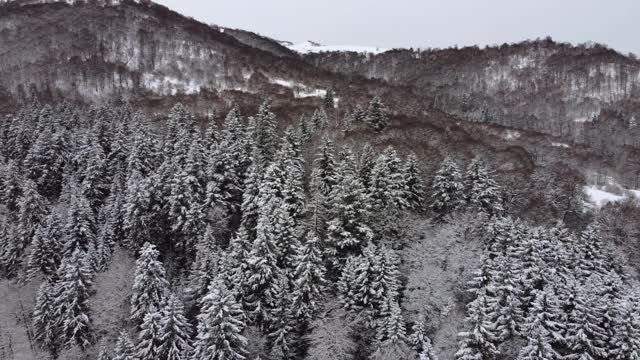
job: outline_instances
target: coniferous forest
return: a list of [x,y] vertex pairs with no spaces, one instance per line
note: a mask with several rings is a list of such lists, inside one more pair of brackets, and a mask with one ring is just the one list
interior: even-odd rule
[[[336,134],[359,127],[383,134],[388,124],[387,110],[379,97],[340,120],[332,113],[334,99],[329,91],[322,107],[283,129],[268,100],[250,115],[233,106],[202,121],[181,104],[175,105],[162,124],[154,123],[126,103],[114,102],[88,108],[64,104],[48,105],[35,102],[3,121],[0,131],[2,224],[0,231],[1,275],[17,288],[36,288],[21,314],[33,352],[43,359],[181,360],[388,359],[524,360],[597,359],[636,360],[640,358],[640,312],[637,289],[604,240],[614,226],[605,218],[592,217],[580,225],[566,226],[561,219],[531,223],[512,211],[515,196],[481,157],[466,161],[451,154],[429,174],[415,155],[384,146],[346,141]],[[570,197],[564,213],[584,214],[583,196]],[[444,324],[456,313],[464,317],[463,328],[443,333]],[[443,350],[447,342],[454,344],[454,351]]]

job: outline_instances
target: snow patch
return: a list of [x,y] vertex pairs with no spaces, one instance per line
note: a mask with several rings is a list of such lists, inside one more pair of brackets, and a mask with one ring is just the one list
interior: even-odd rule
[[563,143],[553,142],[552,145],[554,147],[571,148],[571,146],[565,143]]
[[613,203],[623,201],[629,198],[634,198],[640,201],[640,190],[636,190],[622,189],[623,195],[618,195],[610,192],[606,190],[603,186],[590,185],[584,187],[584,191],[587,197],[589,207],[595,208],[597,209],[609,203]]
[[514,140],[520,138],[521,136],[520,132],[513,130],[506,130],[503,136],[504,139],[507,140]]
[[288,88],[293,89],[294,95],[295,98],[318,97],[322,97],[326,96],[327,90],[323,89],[311,88],[303,84],[294,81],[281,79],[270,79],[270,82],[274,84]]
[[369,53],[378,54],[389,50],[389,49],[377,47],[365,46],[339,45],[324,45],[311,41],[306,41],[298,44],[284,43],[285,47],[286,46],[290,49],[299,53],[306,54],[310,53],[333,52],[346,52]]

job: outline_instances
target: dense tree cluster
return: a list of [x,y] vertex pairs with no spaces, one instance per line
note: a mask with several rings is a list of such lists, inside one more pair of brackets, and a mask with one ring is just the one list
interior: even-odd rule
[[[328,94],[323,107],[304,117],[297,127],[283,128],[266,100],[254,116],[245,117],[233,106],[221,124],[213,121],[203,129],[184,105],[175,105],[163,127],[153,125],[126,105],[107,104],[87,112],[65,105],[54,108],[35,103],[12,117],[0,130],[3,175],[0,179],[0,197],[7,216],[0,229],[0,265],[4,276],[22,281],[41,281],[32,318],[34,340],[54,356],[70,348],[87,349],[101,343],[100,359],[167,359],[171,360],[236,359],[351,359],[356,352],[371,359],[437,359],[425,320],[409,321],[403,306],[402,246],[408,242],[402,230],[406,216],[433,218],[436,226],[465,210],[491,220],[486,227],[484,261],[470,288],[475,299],[467,305],[469,330],[462,334],[458,359],[494,359],[518,338],[526,344],[519,350],[521,359],[554,358],[555,354],[624,359],[638,349],[637,316],[632,294],[605,254],[596,229],[590,228],[577,237],[560,226],[536,229],[505,216],[503,191],[486,164],[475,158],[463,172],[452,157],[444,160],[427,187],[422,165],[414,154],[402,154],[393,148],[343,142],[330,128],[336,100]],[[136,257],[134,280],[129,296],[130,314],[119,335],[94,330],[91,303],[96,275],[110,268],[117,247]],[[353,115],[379,132],[389,124],[385,108],[378,97],[366,108],[356,109]]]

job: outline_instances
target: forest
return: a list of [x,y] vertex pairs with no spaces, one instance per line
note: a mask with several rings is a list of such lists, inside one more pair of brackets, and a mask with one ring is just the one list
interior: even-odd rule
[[[589,208],[579,182],[569,182],[551,193],[541,174],[529,183],[512,184],[480,157],[469,159],[452,153],[439,164],[425,164],[416,155],[387,146],[345,140],[340,134],[357,130],[383,135],[389,123],[389,110],[378,96],[341,118],[335,114],[333,92],[328,91],[321,107],[284,129],[267,99],[250,117],[234,106],[216,111],[205,121],[177,103],[162,122],[153,122],[126,102],[114,101],[89,108],[64,103],[51,105],[35,102],[3,120],[0,130],[1,179],[0,287],[31,289],[17,314],[4,314],[18,319],[15,332],[25,331],[31,355],[43,359],[156,360],[415,359],[640,360],[640,310],[634,268],[619,261],[621,251],[640,230],[637,223],[638,200],[632,199],[600,209]],[[1,358],[14,358],[18,351],[11,341],[0,349]],[[528,216],[527,208],[539,208],[546,216]]]

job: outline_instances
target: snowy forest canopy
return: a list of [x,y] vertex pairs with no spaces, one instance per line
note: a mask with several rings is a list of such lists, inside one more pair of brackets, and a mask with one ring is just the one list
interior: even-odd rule
[[[378,97],[337,122],[330,92],[323,107],[283,130],[267,101],[248,119],[234,106],[222,120],[216,114],[203,127],[183,105],[174,106],[164,127],[150,122],[127,105],[108,104],[85,111],[66,104],[53,107],[36,103],[5,119],[0,130],[2,226],[0,230],[0,267],[6,280],[21,286],[40,284],[25,328],[40,356],[67,359],[169,360],[240,359],[433,359],[453,357],[458,360],[521,359],[640,359],[640,314],[636,287],[612,257],[601,235],[604,222],[570,230],[561,221],[535,225],[519,219],[510,212],[518,194],[504,186],[480,157],[464,163],[451,154],[434,174],[426,174],[419,158],[388,147],[341,142],[335,134],[360,126],[381,134],[388,124],[385,106]],[[429,297],[440,290],[424,280],[433,278],[432,260],[438,257],[433,245],[439,243],[472,255],[453,268],[444,259],[438,271],[455,273],[462,282],[450,284],[456,297],[444,306],[434,306]],[[91,300],[112,288],[100,287],[115,269],[135,257],[131,286],[114,294],[111,304]],[[448,339],[438,334],[439,321],[461,307],[467,315],[461,332]],[[562,202],[560,215],[584,213],[583,197],[572,189],[549,202]],[[99,305],[119,321],[104,329],[96,324]],[[453,352],[446,352],[447,341],[457,343]],[[416,236],[422,228],[430,236]]]

